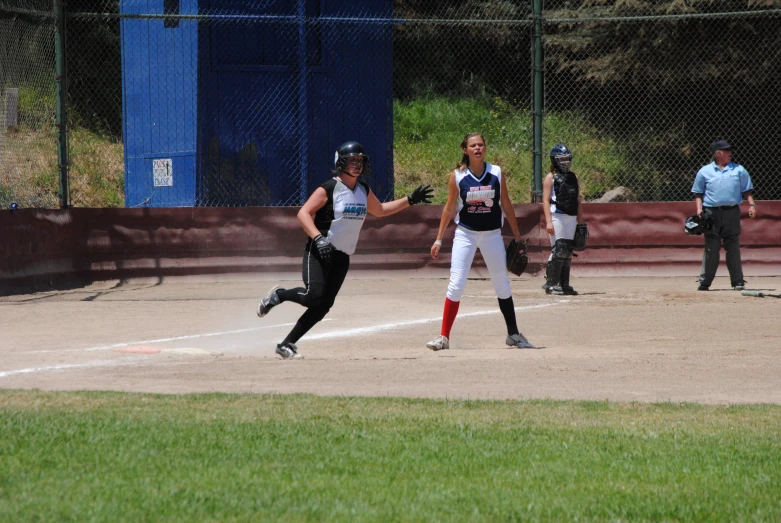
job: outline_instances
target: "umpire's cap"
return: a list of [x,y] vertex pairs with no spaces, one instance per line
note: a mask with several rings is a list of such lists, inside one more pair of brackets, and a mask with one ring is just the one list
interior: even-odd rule
[[731,150],[732,148],[728,142],[724,140],[718,140],[713,143],[711,147],[712,155],[713,153],[714,155],[717,150]]

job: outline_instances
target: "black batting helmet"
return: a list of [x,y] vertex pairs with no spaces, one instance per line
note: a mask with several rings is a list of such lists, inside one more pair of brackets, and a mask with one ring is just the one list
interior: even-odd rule
[[687,235],[701,235],[707,230],[711,229],[713,222],[711,210],[703,209],[702,215],[693,215],[687,218],[684,225],[684,230]]
[[350,157],[354,157],[358,156],[363,158],[364,160],[363,174],[368,175],[369,173],[369,157],[365,151],[364,147],[359,143],[355,141],[348,141],[339,146],[335,154],[335,168],[337,172],[340,172],[346,170],[347,160]]

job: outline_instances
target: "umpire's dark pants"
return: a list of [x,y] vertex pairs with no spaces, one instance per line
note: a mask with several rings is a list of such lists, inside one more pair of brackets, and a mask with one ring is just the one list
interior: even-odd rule
[[737,205],[730,207],[706,207],[712,212],[713,220],[713,227],[704,233],[705,241],[705,246],[700,277],[700,283],[704,286],[709,286],[715,277],[720,261],[720,250],[722,243],[726,252],[726,261],[732,287],[743,282],[743,275],[740,251],[739,237],[741,232],[740,215],[740,210]]

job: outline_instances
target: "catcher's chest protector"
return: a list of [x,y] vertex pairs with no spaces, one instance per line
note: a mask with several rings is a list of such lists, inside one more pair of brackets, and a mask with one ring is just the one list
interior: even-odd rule
[[561,212],[568,215],[577,215],[578,207],[578,202],[579,188],[577,179],[574,173],[571,172],[567,174],[557,173],[554,174],[554,185],[553,190],[556,199],[555,201],[557,212]]

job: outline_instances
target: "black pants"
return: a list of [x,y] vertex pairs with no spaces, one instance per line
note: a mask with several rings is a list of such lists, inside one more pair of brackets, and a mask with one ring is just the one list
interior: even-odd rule
[[717,207],[707,208],[712,212],[713,220],[713,227],[704,233],[705,246],[700,277],[700,283],[705,286],[709,286],[716,275],[720,260],[720,251],[722,243],[726,252],[726,262],[732,286],[743,282],[743,275],[740,251],[739,237],[741,232],[740,211],[738,205],[728,209],[721,209]]
[[324,263],[319,257],[318,250],[311,240],[307,242],[302,264],[302,277],[306,288],[296,288],[277,291],[281,302],[291,301],[308,308],[282,343],[295,343],[302,337],[317,323],[323,319],[332,307],[344,281],[350,265],[350,256],[336,249],[333,253],[332,260],[328,263]]

